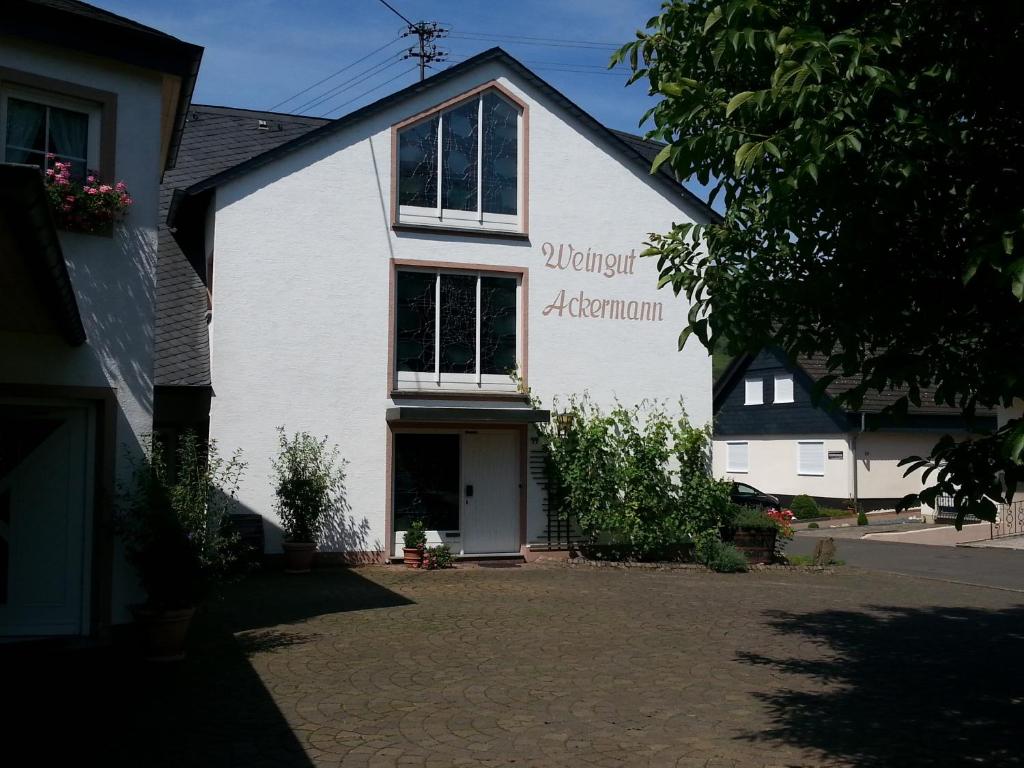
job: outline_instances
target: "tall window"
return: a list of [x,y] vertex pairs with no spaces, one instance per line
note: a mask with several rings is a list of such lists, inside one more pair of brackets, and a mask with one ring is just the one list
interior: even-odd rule
[[0,105],[2,119],[4,158],[5,162],[37,165],[41,168],[51,168],[55,161],[71,162],[72,177],[78,180],[84,179],[88,170],[96,167],[98,158],[99,109],[86,103],[30,90],[15,89],[4,93]]
[[395,340],[395,357],[397,382],[400,387],[430,384],[481,385],[512,385],[511,374],[518,364],[518,309],[519,277],[501,274],[400,270],[396,275]]
[[520,140],[522,109],[493,90],[487,90],[457,105],[398,131],[397,185],[398,223],[431,224],[516,231],[520,224]]
[[764,403],[763,386],[763,379],[759,377],[745,378],[744,391],[745,396],[744,405],[760,405]]

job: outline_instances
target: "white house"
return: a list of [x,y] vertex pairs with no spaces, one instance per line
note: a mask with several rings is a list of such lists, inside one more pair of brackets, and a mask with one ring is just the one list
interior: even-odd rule
[[966,423],[958,409],[935,401],[934,391],[922,391],[920,406],[910,405],[906,416],[898,419],[884,410],[904,394],[896,391],[867,393],[860,411],[852,412],[834,406],[830,398],[854,386],[855,381],[840,377],[827,387],[823,401],[812,403],[813,384],[828,373],[822,359],[802,358],[791,364],[778,350],[766,349],[758,354],[738,357],[715,383],[713,462],[715,474],[779,497],[787,505],[795,495],[807,494],[826,506],[841,507],[855,498],[867,510],[892,509],[903,496],[923,490],[922,471],[904,477],[906,469],[898,463],[908,456],[927,456],[943,433],[961,439],[974,432],[995,428],[996,416],[982,409],[971,424]]
[[[521,555],[547,529],[542,476],[530,468],[539,448],[534,423],[547,419],[555,397],[587,391],[603,406],[654,399],[676,403],[681,396],[692,419],[703,424],[712,418],[710,359],[699,346],[676,352],[677,335],[686,322],[687,302],[657,289],[656,263],[638,256],[648,232],[668,230],[675,221],[705,221],[714,214],[666,173],[650,174],[651,144],[606,129],[502,50],[495,48],[175,193],[169,217],[176,241],[213,297],[209,336],[210,434],[225,452],[241,447],[249,464],[239,500],[265,520],[267,551],[281,551],[270,472],[278,426],[331,437],[348,460],[347,515],[320,547],[356,559],[379,559],[400,552],[402,532],[414,518],[426,519],[432,542],[444,542],[461,555]],[[526,386],[544,402],[540,410],[528,405]]]
[[[74,0],[7,0],[0,15],[0,281],[3,299],[0,303],[0,635],[81,635],[101,633],[113,622],[127,620],[127,604],[139,597],[136,580],[116,551],[110,522],[116,484],[127,477],[143,435],[152,430],[154,295],[160,181],[163,170],[172,167],[203,49]],[[134,201],[125,219],[104,235],[57,231],[45,195],[42,170],[58,160],[70,161],[77,172],[93,168],[104,182],[124,181]]]

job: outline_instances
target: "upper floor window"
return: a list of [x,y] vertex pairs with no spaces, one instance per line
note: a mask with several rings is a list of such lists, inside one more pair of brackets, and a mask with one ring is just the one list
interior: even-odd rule
[[518,274],[402,269],[397,272],[395,288],[395,363],[396,383],[399,388],[435,388],[464,389],[482,387],[514,390],[512,373],[516,370],[519,356],[520,291],[521,279]]
[[99,133],[100,109],[97,105],[71,98],[25,88],[10,87],[4,89],[0,103],[0,128],[2,132],[3,154],[5,162],[37,165],[41,168],[52,168],[55,161],[70,162],[72,179],[82,181],[90,170],[99,166]]
[[785,374],[776,374],[774,377],[774,392],[773,403],[794,403],[794,377],[790,372]]
[[763,379],[759,377],[753,377],[751,378],[746,378],[744,385],[745,405],[760,405],[764,403],[763,386]]
[[396,223],[519,232],[523,230],[525,198],[522,179],[524,107],[491,87],[452,106],[397,127]]

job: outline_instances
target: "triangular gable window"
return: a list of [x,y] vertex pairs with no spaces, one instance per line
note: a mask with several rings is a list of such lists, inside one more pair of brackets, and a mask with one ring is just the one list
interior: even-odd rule
[[398,225],[435,226],[525,234],[526,210],[526,105],[495,84],[489,84],[395,126],[396,150],[394,223]]

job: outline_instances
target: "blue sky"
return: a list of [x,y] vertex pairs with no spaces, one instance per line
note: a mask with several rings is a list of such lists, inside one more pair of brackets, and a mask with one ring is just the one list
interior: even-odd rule
[[[97,5],[206,48],[194,100],[198,103],[266,109],[398,37],[405,23],[376,0],[91,0]],[[515,0],[511,2],[456,0],[388,0],[410,20],[434,20],[450,25],[452,35],[441,43],[453,62],[499,44],[607,126],[633,132],[650,100],[642,83],[625,88],[626,70],[605,70],[612,47],[631,39],[636,29],[659,11],[659,0]],[[281,111],[292,111],[332,88],[344,88],[321,103],[310,106],[305,113],[336,117],[415,81],[414,61],[398,61],[410,39],[392,44],[338,76],[281,107]],[[507,40],[511,36],[541,38],[566,42],[546,44]]]

